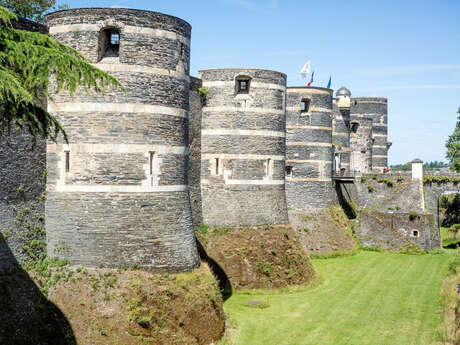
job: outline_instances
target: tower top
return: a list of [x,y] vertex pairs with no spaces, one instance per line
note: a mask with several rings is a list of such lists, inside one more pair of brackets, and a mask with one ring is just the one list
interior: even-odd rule
[[347,96],[347,97],[351,97],[351,93],[350,90],[343,86],[339,88],[336,93],[336,97]]

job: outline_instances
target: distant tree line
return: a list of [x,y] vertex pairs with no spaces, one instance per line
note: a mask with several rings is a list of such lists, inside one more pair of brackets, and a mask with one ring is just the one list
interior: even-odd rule
[[[449,164],[444,162],[435,160],[436,161],[426,162],[423,165],[424,170],[436,170],[449,167]],[[411,162],[408,162],[404,164],[390,165],[391,170],[406,171],[410,171],[411,169]]]

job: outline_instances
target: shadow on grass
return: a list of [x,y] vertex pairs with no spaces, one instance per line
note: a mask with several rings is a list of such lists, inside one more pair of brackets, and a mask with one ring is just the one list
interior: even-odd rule
[[61,311],[43,295],[38,287],[30,277],[27,272],[22,269],[2,236],[0,236],[0,344],[5,345],[74,345],[76,342],[73,331],[69,322]]

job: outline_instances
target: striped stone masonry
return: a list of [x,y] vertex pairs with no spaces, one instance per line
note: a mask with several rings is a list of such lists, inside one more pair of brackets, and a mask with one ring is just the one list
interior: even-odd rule
[[216,69],[199,71],[203,86],[207,89],[206,101],[202,109],[201,132],[201,197],[203,222],[210,225],[225,226],[279,224],[287,222],[287,209],[285,199],[285,183],[284,179],[285,159],[285,110],[286,78],[284,74],[275,71],[251,69]]
[[387,98],[363,97],[358,98],[352,98],[351,101],[350,114],[355,118],[368,118],[372,119],[372,136],[373,140],[372,151],[372,171],[376,173],[382,173],[388,167],[388,149],[387,145],[388,125]]
[[[98,67],[116,77],[126,90],[113,90],[104,95],[79,92],[72,98],[66,93],[55,93],[55,85],[49,87],[54,101],[48,105],[48,111],[56,117],[68,134],[69,142],[47,143],[47,166],[48,170],[46,212],[46,226],[49,256],[67,258],[73,264],[92,266],[125,266],[136,265],[142,269],[177,271],[190,270],[199,263],[193,229],[187,177],[188,139],[190,25],[181,19],[153,12],[124,9],[78,9],[56,12],[45,17],[51,36],[79,51]],[[103,47],[106,30],[118,30],[119,47]]]
[[333,200],[332,177],[333,163],[332,159],[333,151],[333,125],[332,90],[318,87],[287,87],[286,114],[286,196],[289,209],[316,209],[329,206]]

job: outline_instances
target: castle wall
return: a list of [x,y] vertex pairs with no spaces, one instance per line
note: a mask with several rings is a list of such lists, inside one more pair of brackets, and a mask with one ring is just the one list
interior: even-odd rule
[[384,249],[392,249],[397,250],[410,245],[416,245],[420,248],[427,250],[435,249],[440,247],[439,236],[439,231],[435,226],[433,214],[418,214],[416,215],[401,211],[397,212],[383,212],[372,209],[363,209],[360,214],[360,219],[359,224],[356,230],[356,234],[359,238],[362,245],[376,247]]
[[[200,76],[207,91],[206,104],[202,109],[201,134],[201,188],[203,223],[224,226],[271,224],[287,223],[287,213],[284,176],[285,162],[285,108],[286,76],[281,73],[267,70],[245,69],[216,69],[200,71]],[[249,91],[245,93],[238,93],[238,78],[246,78],[249,82]]]
[[388,165],[388,143],[387,139],[388,135],[388,130],[387,126],[388,122],[387,107],[387,98],[380,98],[364,97],[362,98],[352,98],[350,112],[352,117],[368,117],[373,120],[372,129],[372,137],[374,141],[372,145],[372,171],[378,173],[384,172]]
[[[133,265],[146,269],[188,270],[199,264],[193,230],[187,177],[188,137],[190,25],[183,20],[158,13],[126,9],[79,9],[55,12],[45,17],[51,36],[81,52],[98,67],[114,76],[123,84],[124,88],[97,95],[77,92],[74,98],[64,93],[56,94],[54,86],[49,87],[55,102],[48,104],[48,111],[56,117],[68,134],[69,144],[62,142],[47,144],[47,167],[48,171],[46,211],[46,226],[49,255],[70,259],[71,263],[92,266],[110,266]],[[107,27],[119,30],[119,56],[103,56],[100,45],[102,30]]]
[[373,162],[372,155],[372,144],[373,140],[372,136],[373,132],[373,120],[369,117],[351,114],[350,119],[350,133],[351,169],[359,174],[368,173],[372,171],[372,166]]
[[[332,204],[333,200],[332,173],[333,165],[332,158],[333,154],[332,141],[332,90],[318,87],[291,87],[287,89],[286,142],[287,149],[286,160],[286,166],[292,167],[292,174],[286,173],[286,192],[288,208],[293,209],[316,209],[326,207]],[[310,106],[308,111],[302,111],[301,106],[302,100],[310,100]]]
[[202,87],[202,83],[201,79],[191,77],[190,84],[190,92],[189,101],[190,105],[189,118],[189,130],[190,160],[188,168],[188,177],[190,188],[190,199],[192,210],[193,225],[196,227],[200,225],[203,221],[202,212],[201,189],[201,129],[202,107],[205,97],[204,95],[200,95],[199,88]]
[[[20,262],[28,258],[27,254],[22,247],[32,240],[44,241],[44,235],[42,230],[44,226],[44,201],[46,185],[46,142],[40,138],[34,138],[25,131],[17,128],[12,124],[11,131],[0,135],[0,235],[5,241],[0,240],[0,272],[14,268]],[[12,26],[17,29],[47,34],[46,26],[24,19],[20,19],[12,22]]]

